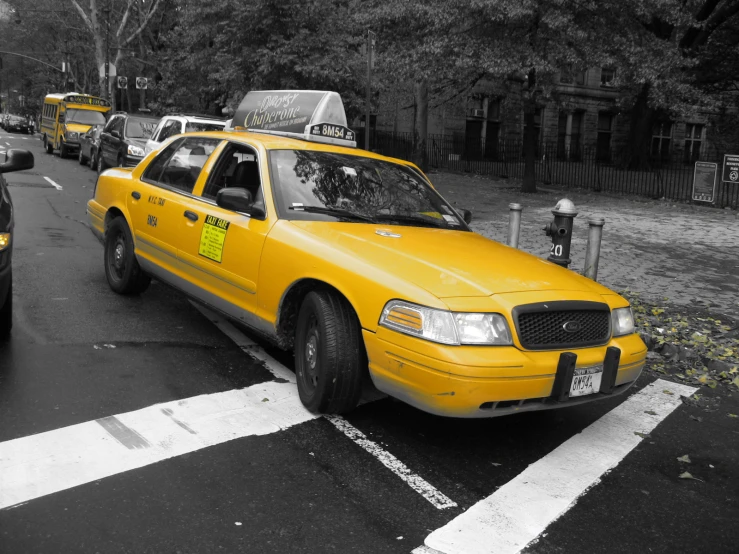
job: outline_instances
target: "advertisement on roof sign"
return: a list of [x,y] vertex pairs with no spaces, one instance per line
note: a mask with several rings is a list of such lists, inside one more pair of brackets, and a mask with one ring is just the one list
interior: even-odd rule
[[250,92],[236,112],[233,123],[249,129],[258,129],[298,133],[303,133],[313,113],[325,94],[324,92],[305,91],[293,92],[270,91]]

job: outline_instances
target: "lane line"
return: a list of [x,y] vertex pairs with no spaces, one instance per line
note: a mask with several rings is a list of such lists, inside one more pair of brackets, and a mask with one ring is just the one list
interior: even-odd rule
[[349,438],[377,459],[423,497],[438,509],[443,509],[457,506],[457,504],[419,476],[411,472],[409,468],[394,456],[369,439],[359,430],[353,426],[343,418],[339,416],[325,415],[324,417]]
[[177,456],[243,437],[271,434],[319,417],[307,411],[300,402],[295,385],[288,383],[268,382],[242,389],[194,397],[155,405],[135,411],[0,443],[0,509],[168,459]]
[[[519,552],[535,539],[555,520],[563,515],[590,488],[598,483],[602,475],[611,470],[643,440],[640,435],[646,435],[681,404],[681,396],[691,396],[698,389],[659,379],[632,396],[577,435],[572,437],[552,452],[531,465],[514,479],[498,489],[494,494],[479,502],[444,526],[431,533],[424,541],[424,546],[443,554],[511,554]],[[414,553],[425,554],[430,551],[415,549]]]
[[10,143],[6,141],[6,145],[8,146],[12,146],[11,145]]
[[205,318],[209,320],[241,349],[250,356],[264,363],[266,368],[276,377],[292,383],[296,383],[296,378],[294,373],[267,353],[262,347],[239,330],[231,323],[223,317],[202,305],[191,300],[190,302]]
[[59,185],[51,179],[48,177],[44,176],[44,179],[49,182],[52,186],[58,190],[63,190],[63,186]]

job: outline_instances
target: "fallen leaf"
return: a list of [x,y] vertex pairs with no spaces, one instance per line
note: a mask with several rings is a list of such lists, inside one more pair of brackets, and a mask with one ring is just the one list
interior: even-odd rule
[[682,473],[679,476],[679,478],[684,479],[690,479],[698,481],[705,482],[704,481],[700,479],[693,476],[688,472],[687,471]]
[[729,412],[728,417],[732,418],[736,418],[739,417],[737,414],[730,413]]
[[675,394],[674,393],[666,389],[662,391],[663,393],[671,396]]
[[268,402],[269,400],[268,398],[264,398],[263,397],[262,402]]
[[643,433],[639,432],[634,432],[634,434],[642,438],[643,439],[650,438],[650,435],[648,434]]
[[676,459],[680,462],[691,464],[691,461],[688,454],[679,457]]
[[[502,465],[501,463],[497,463],[491,462],[491,466],[492,465],[496,467],[498,467]],[[735,415],[734,417],[736,417]]]
[[702,422],[702,419],[703,418],[691,415],[689,417],[694,420],[698,422]]
[[649,415],[657,416],[657,413],[651,410],[646,410],[648,411],[643,412]]

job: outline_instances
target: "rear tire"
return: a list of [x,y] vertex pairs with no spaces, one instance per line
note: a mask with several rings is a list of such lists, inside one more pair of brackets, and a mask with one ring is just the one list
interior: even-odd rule
[[87,161],[88,161],[86,157],[83,154],[81,148],[80,149],[78,159],[80,165],[86,165]]
[[12,327],[12,298],[13,294],[12,285],[12,274],[11,276],[10,286],[9,286],[6,299],[2,307],[0,307],[0,340],[6,339],[10,334]]
[[151,278],[142,272],[135,255],[132,235],[125,219],[120,216],[113,220],[106,231],[105,236],[104,261],[106,277],[111,288],[115,292],[122,295],[138,294],[144,292],[149,286]]
[[97,165],[97,158],[95,152],[91,150],[91,156],[89,162],[89,167],[94,170],[96,169]]
[[301,401],[307,409],[313,412],[338,414],[348,412],[357,406],[360,397],[363,377],[367,367],[367,361],[358,319],[350,304],[336,292],[325,290],[309,292],[303,301],[298,318],[294,348],[297,385]]
[[100,174],[108,168],[107,164],[105,162],[102,152],[98,152],[97,159],[97,170],[98,174]]

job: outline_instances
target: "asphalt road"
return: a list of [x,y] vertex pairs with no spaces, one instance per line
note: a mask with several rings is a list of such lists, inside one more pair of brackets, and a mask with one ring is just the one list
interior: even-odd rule
[[[73,160],[45,154],[40,139],[0,132],[0,151],[14,146],[31,150],[37,159],[34,170],[6,175],[15,205],[14,326],[10,341],[0,345],[0,472],[0,551],[4,554],[46,553],[377,552],[409,553],[456,552],[735,552],[739,531],[739,427],[737,395],[708,389],[685,401],[691,394],[646,372],[627,395],[587,406],[487,420],[453,420],[428,415],[388,398],[377,399],[368,391],[364,404],[345,418],[326,419],[301,412],[291,374],[292,356],[248,344],[248,338],[221,320],[214,322],[179,293],[156,282],[140,297],[119,297],[107,288],[102,261],[103,249],[87,228],[84,204],[91,195],[97,174]],[[500,515],[520,513],[515,522]],[[687,470],[695,479],[679,478]]]

